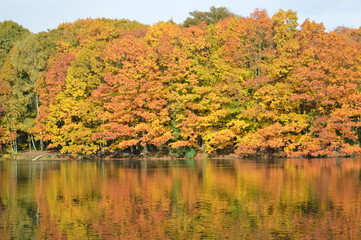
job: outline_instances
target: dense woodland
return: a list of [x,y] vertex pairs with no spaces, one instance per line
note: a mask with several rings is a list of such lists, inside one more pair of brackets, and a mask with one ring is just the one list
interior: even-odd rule
[[149,26],[134,21],[111,19],[83,19],[75,22],[60,24],[56,29],[34,34],[13,21],[0,22],[0,141],[2,153],[15,153],[22,150],[56,149],[63,153],[82,155],[133,153],[154,153],[179,157],[192,157],[197,153],[220,154],[231,154],[244,157],[265,155],[294,157],[361,156],[361,30],[342,27],[327,32],[323,24],[307,20],[299,24],[296,12],[280,10],[270,17],[265,10],[256,10],[248,17],[238,16],[223,8],[212,7],[209,12],[194,11],[184,23],[162,22]]

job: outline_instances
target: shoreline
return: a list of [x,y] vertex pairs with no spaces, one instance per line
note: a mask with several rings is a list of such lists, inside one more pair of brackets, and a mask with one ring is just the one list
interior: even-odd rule
[[105,156],[92,155],[90,156],[74,156],[60,153],[56,151],[27,151],[23,152],[20,152],[16,154],[3,157],[2,159],[9,160],[26,160],[31,161],[46,160],[51,161],[49,160],[59,161],[72,160],[76,161],[81,160],[103,160],[107,161],[122,160],[132,160],[137,159],[153,161],[156,160],[162,160],[166,161],[177,160],[183,160],[192,159],[196,160],[207,159],[244,159],[240,157],[233,154],[225,155],[213,156],[203,153],[198,153],[195,157],[191,158],[181,157],[174,157],[169,155],[159,156],[145,155],[147,154],[141,155],[128,156],[118,157],[113,157],[109,155]]
[[321,159],[344,158],[357,158],[361,156],[344,156],[322,157],[314,157],[310,158],[304,157],[289,157],[282,155],[265,155],[262,157],[257,156],[251,157],[242,157],[237,155],[233,153],[228,154],[221,154],[215,155],[203,153],[198,153],[195,157],[191,158],[181,157],[176,157],[168,155],[160,156],[153,156],[150,154],[145,154],[130,156],[127,154],[121,157],[114,157],[110,155],[102,156],[97,155],[83,156],[74,156],[66,154],[63,154],[57,151],[52,150],[50,151],[28,151],[20,152],[16,154],[5,154],[0,157],[0,160],[18,160],[37,161],[41,160],[50,161],[63,161],[96,160],[110,161],[129,160],[136,160],[157,161],[162,160],[166,161],[179,160],[185,160],[190,159],[195,160],[210,159],[214,160],[227,159],[255,159],[259,160],[284,159],[301,159],[305,160],[314,159]]

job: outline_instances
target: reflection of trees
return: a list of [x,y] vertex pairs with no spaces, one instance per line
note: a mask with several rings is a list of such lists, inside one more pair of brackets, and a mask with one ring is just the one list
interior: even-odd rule
[[32,164],[16,168],[13,162],[1,163],[2,169],[0,176],[0,206],[1,226],[0,231],[3,236],[24,239],[118,239],[294,239],[308,239],[341,238],[356,239],[360,233],[361,200],[359,175],[361,167],[361,161],[354,159],[328,160],[285,160],[266,163],[246,160],[156,161],[110,162],[61,162],[46,168],[42,166]]
[[38,223],[38,209],[34,199],[34,190],[32,177],[37,169],[33,168],[27,168],[22,163],[12,162],[1,162],[0,185],[0,239],[35,239],[35,230]]

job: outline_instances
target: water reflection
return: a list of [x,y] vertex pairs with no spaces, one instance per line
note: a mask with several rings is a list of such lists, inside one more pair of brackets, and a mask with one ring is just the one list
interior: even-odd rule
[[5,239],[360,239],[361,232],[361,159],[317,159],[315,160],[214,160],[142,161],[138,160],[126,161],[38,161],[34,162],[16,161],[0,161],[0,238]]

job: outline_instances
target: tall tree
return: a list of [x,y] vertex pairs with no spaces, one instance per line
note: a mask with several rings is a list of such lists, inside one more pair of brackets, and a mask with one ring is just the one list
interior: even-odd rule
[[60,57],[61,62],[53,65],[48,71],[48,74],[54,70],[55,76],[45,75],[45,85],[50,86],[57,80],[64,85],[57,89],[53,96],[48,93],[43,94],[45,103],[48,97],[52,99],[44,110],[49,111],[43,119],[38,118],[40,124],[37,128],[43,128],[48,139],[52,140],[50,147],[59,147],[63,153],[80,154],[93,154],[103,147],[105,141],[101,139],[93,140],[92,135],[100,131],[101,118],[100,114],[103,106],[98,100],[92,97],[92,93],[98,86],[104,82],[106,64],[104,61],[103,53],[106,48],[108,43],[114,39],[120,38],[135,29],[135,35],[142,35],[142,30],[146,26],[134,22],[122,20],[98,19],[87,19],[80,20],[72,24],[63,24],[58,27],[66,36],[77,39],[76,43],[66,52]]
[[30,33],[28,29],[24,28],[20,25],[12,21],[3,21],[5,22],[0,22],[0,67],[1,67],[5,60],[7,55],[10,51],[11,49],[14,45],[16,41],[20,40],[23,36],[28,34]]
[[[297,53],[298,46],[295,37],[298,25],[296,12],[281,10],[272,17],[271,28],[267,31],[271,34],[268,49],[270,50],[267,61],[264,62],[263,77],[256,81],[258,87],[254,88],[251,97],[251,107],[241,114],[249,120],[253,119],[251,124],[254,128],[242,137],[240,141],[237,153],[242,154],[273,154],[284,153],[295,142],[299,142],[302,132],[307,125],[307,119],[305,115],[298,115],[296,111],[296,102],[290,98],[292,93],[290,84],[287,79],[288,74],[294,64],[293,58]],[[253,81],[248,82],[253,85]]]
[[196,11],[198,10],[188,13],[192,16],[186,19],[183,23],[183,27],[188,27],[192,25],[198,25],[203,22],[204,22],[208,25],[210,24],[214,24],[221,20],[226,18],[236,16],[226,8],[224,7],[218,7],[220,8],[214,7],[214,6],[210,8],[210,11],[206,12]]
[[65,89],[65,80],[67,76],[69,67],[71,66],[71,64],[75,59],[74,53],[72,53],[67,49],[63,50],[65,51],[60,51],[53,54],[48,61],[48,65],[46,70],[42,76],[40,76],[36,82],[35,90],[39,96],[39,101],[41,104],[38,110],[39,114],[35,120],[36,120],[34,132],[38,138],[44,141],[51,141],[52,137],[48,132],[45,126],[48,117],[50,113],[50,106],[56,103],[57,99],[57,95]]
[[343,36],[334,32],[326,33],[323,25],[306,20],[302,26],[298,36],[300,43],[300,55],[296,61],[297,65],[290,79],[295,85],[295,94],[293,98],[301,100],[300,111],[309,115],[311,125],[302,142],[302,146],[299,149],[303,156],[328,156],[360,154],[360,140],[358,134],[360,127],[360,84],[358,80],[361,74],[359,70],[361,65],[360,59],[357,57],[360,53],[361,47],[359,42],[355,41],[351,41]]
[[0,106],[1,116],[0,120],[1,124],[1,130],[0,137],[1,145],[3,145],[3,150],[9,150],[4,146],[8,145],[13,152],[17,152],[16,135],[16,130],[18,129],[18,125],[21,120],[21,117],[24,111],[24,106],[19,104],[12,98],[13,94],[12,89],[12,85],[19,81],[20,77],[18,73],[11,64],[11,53],[9,53],[4,63],[0,69]]
[[119,40],[113,41],[105,53],[106,59],[109,65],[108,73],[105,77],[105,82],[94,92],[93,97],[102,99],[105,109],[102,119],[105,123],[100,126],[105,130],[94,135],[95,139],[100,138],[113,141],[110,149],[142,148],[142,152],[148,152],[148,146],[152,145],[160,148],[169,140],[171,136],[170,132],[165,123],[169,121],[168,112],[163,94],[164,88],[161,81],[159,81],[159,72],[156,71],[157,67],[152,59],[152,52],[144,43],[144,39],[138,39],[133,36],[127,36]]
[[[39,102],[38,95],[35,91],[35,84],[46,68],[48,59],[50,55],[55,49],[58,40],[62,38],[61,32],[52,30],[54,31],[44,32],[37,34],[30,34],[17,42],[14,47],[11,56],[11,64],[16,71],[19,77],[17,81],[14,81],[12,85],[12,99],[24,109],[23,114],[21,114],[22,118],[17,120],[21,127],[14,130],[22,134],[18,137],[25,139],[21,141],[27,141],[27,139],[31,139],[32,145],[35,149],[35,145],[33,142],[33,134],[34,120],[37,115],[39,115]],[[43,149],[42,139],[39,146]]]

